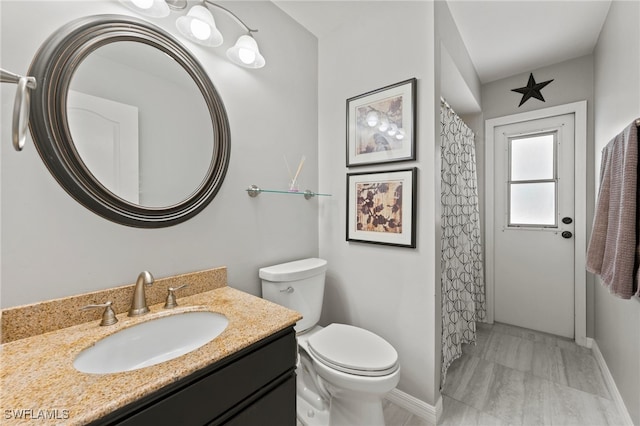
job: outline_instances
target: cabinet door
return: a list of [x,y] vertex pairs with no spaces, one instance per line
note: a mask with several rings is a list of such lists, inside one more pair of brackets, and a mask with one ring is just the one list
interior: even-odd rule
[[296,382],[294,373],[279,386],[273,389],[237,415],[223,424],[226,426],[264,426],[270,425],[279,426],[296,426]]
[[[249,405],[261,395],[277,387],[289,377],[295,377],[296,345],[295,334],[292,328],[287,331],[252,346],[232,362],[221,362],[206,368],[190,377],[177,382],[171,391],[161,390],[162,394],[130,405],[125,413],[113,415],[93,423],[101,425],[114,425],[139,426],[162,425],[199,426],[207,424],[215,419],[220,423],[226,421]],[[284,390],[275,394],[274,399],[279,395],[278,404],[282,403],[289,407],[282,410],[288,413],[292,403],[294,408],[291,417],[295,425],[295,382],[293,392],[284,398]]]

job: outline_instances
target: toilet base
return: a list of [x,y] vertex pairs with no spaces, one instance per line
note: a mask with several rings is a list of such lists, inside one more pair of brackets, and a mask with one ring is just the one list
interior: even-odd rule
[[352,426],[356,425],[379,426],[385,426],[381,400],[376,398],[362,399],[359,398],[355,399],[350,398],[342,399],[332,398],[330,410],[322,410],[318,409],[312,405],[300,395],[296,396],[297,407],[297,421],[304,426]]
[[297,404],[297,416],[298,422],[305,426],[329,426],[329,410],[319,410],[310,404],[302,397],[298,395],[296,398]]
[[332,398],[329,411],[330,423],[331,426],[351,426],[356,425],[379,426],[385,426],[381,398],[374,396],[348,395],[344,395]]

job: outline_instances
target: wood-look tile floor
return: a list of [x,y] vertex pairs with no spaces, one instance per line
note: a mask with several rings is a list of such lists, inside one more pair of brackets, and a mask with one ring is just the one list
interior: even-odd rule
[[[591,350],[577,345],[571,340],[522,328],[497,323],[493,325],[478,324],[478,340],[476,345],[463,345],[463,355],[450,366],[442,393],[443,399],[443,412],[438,425],[525,425],[529,426],[548,425],[592,425],[596,426],[621,425],[622,421]],[[427,422],[385,400],[384,409],[385,419],[388,426],[425,426]]]
[[[526,426],[592,426],[623,425],[622,421],[591,350],[577,345],[572,340],[514,326],[497,323],[493,325],[478,324],[477,345],[463,345],[463,356],[453,362],[448,371],[445,385],[442,390],[443,411],[438,425],[449,426],[519,425]],[[434,426],[423,419],[385,399],[383,405],[386,426]]]

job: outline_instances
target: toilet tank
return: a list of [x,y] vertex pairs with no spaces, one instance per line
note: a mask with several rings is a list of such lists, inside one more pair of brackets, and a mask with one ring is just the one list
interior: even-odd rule
[[258,273],[262,281],[262,292],[263,298],[301,313],[303,317],[295,327],[296,332],[303,332],[318,324],[322,308],[327,261],[319,258],[309,258],[261,268]]

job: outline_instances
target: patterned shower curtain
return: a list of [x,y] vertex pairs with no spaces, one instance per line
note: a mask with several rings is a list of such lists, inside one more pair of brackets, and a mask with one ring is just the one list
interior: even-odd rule
[[441,107],[441,153],[442,161],[441,170],[442,234],[441,243],[442,249],[441,266],[442,304],[442,365],[441,384],[444,385],[448,367],[456,359],[462,355],[461,344],[472,343],[476,341],[476,321],[484,321],[486,316],[485,291],[481,246],[474,136],[473,132],[444,101]]

